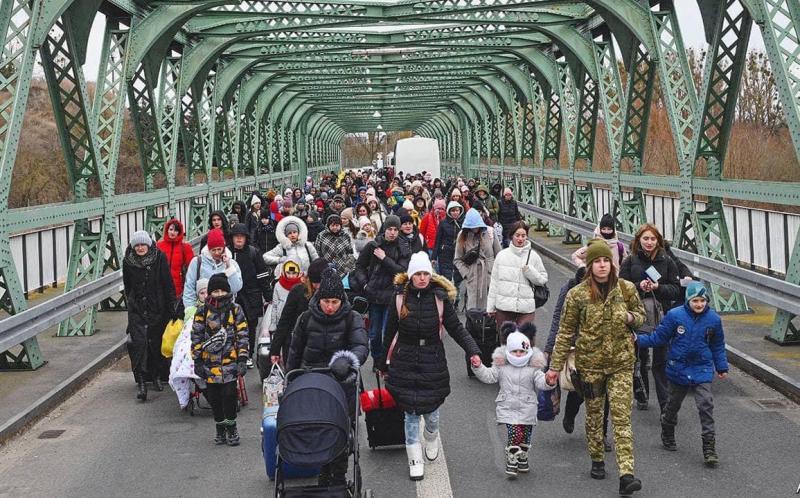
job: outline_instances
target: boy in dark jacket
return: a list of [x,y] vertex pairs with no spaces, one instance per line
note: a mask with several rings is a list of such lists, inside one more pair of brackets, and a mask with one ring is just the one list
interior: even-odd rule
[[699,282],[692,282],[687,286],[685,304],[669,311],[653,333],[638,336],[639,347],[650,347],[669,344],[666,372],[669,381],[669,398],[661,417],[662,428],[661,437],[664,448],[670,451],[676,451],[675,432],[678,412],[687,393],[692,392],[699,412],[702,430],[702,444],[705,465],[714,467],[719,463],[715,448],[715,431],[713,415],[713,400],[710,387],[715,369],[720,379],[726,379],[728,370],[723,329],[719,315],[709,307],[705,287]]

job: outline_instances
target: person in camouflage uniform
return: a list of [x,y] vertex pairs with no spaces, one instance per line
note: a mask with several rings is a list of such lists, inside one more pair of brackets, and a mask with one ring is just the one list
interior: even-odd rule
[[620,495],[628,495],[641,489],[641,481],[633,476],[634,464],[631,420],[633,369],[635,361],[634,336],[629,327],[639,328],[645,320],[645,311],[633,284],[625,280],[618,280],[612,261],[612,254],[605,241],[592,241],[586,255],[587,275],[582,282],[569,291],[561,317],[559,329],[548,372],[548,382],[555,381],[566,360],[575,335],[575,366],[583,385],[582,391],[586,402],[586,430],[587,444],[592,462],[591,478],[605,479],[603,435],[603,411],[606,394],[609,398],[620,481]]

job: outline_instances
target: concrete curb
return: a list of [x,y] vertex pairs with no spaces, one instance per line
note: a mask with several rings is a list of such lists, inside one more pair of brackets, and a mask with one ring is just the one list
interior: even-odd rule
[[[726,344],[729,362],[750,375],[794,401],[800,404],[800,382],[786,375],[753,357],[731,346]],[[561,265],[574,271],[575,266],[570,259],[535,241],[530,239],[532,246],[541,254]]]
[[26,408],[20,413],[0,426],[0,447],[6,443],[15,436],[46,415],[83,387],[91,378],[123,356],[126,350],[127,337],[125,337],[80,370],[60,383],[47,393]]

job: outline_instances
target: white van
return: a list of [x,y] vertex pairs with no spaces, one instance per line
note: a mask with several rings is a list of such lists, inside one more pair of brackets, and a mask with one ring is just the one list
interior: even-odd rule
[[395,172],[403,172],[405,175],[421,173],[424,171],[431,173],[433,178],[440,178],[440,161],[438,141],[434,139],[419,137],[414,137],[398,140],[396,144],[394,153],[395,167],[394,165]]

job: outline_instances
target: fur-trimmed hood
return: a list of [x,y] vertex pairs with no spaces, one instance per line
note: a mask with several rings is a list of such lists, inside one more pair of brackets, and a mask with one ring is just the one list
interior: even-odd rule
[[305,222],[296,216],[285,216],[279,221],[275,231],[275,234],[279,244],[285,249],[289,249],[293,245],[285,235],[285,228],[288,223],[295,223],[299,228],[298,244],[305,244],[308,239],[308,229]]
[[[536,347],[532,347],[532,355],[529,362],[529,366],[538,369],[542,369],[546,365],[546,361],[543,352]],[[500,367],[507,365],[506,354],[507,349],[505,345],[501,345],[495,349],[492,355],[493,366]]]
[[[451,302],[455,302],[457,295],[457,289],[449,280],[442,276],[435,273],[431,274],[431,281],[429,286],[434,288],[434,291],[441,289],[441,290]],[[406,286],[410,284],[410,277],[405,273],[397,273],[394,278],[394,283],[398,288],[398,292],[404,291]]]

